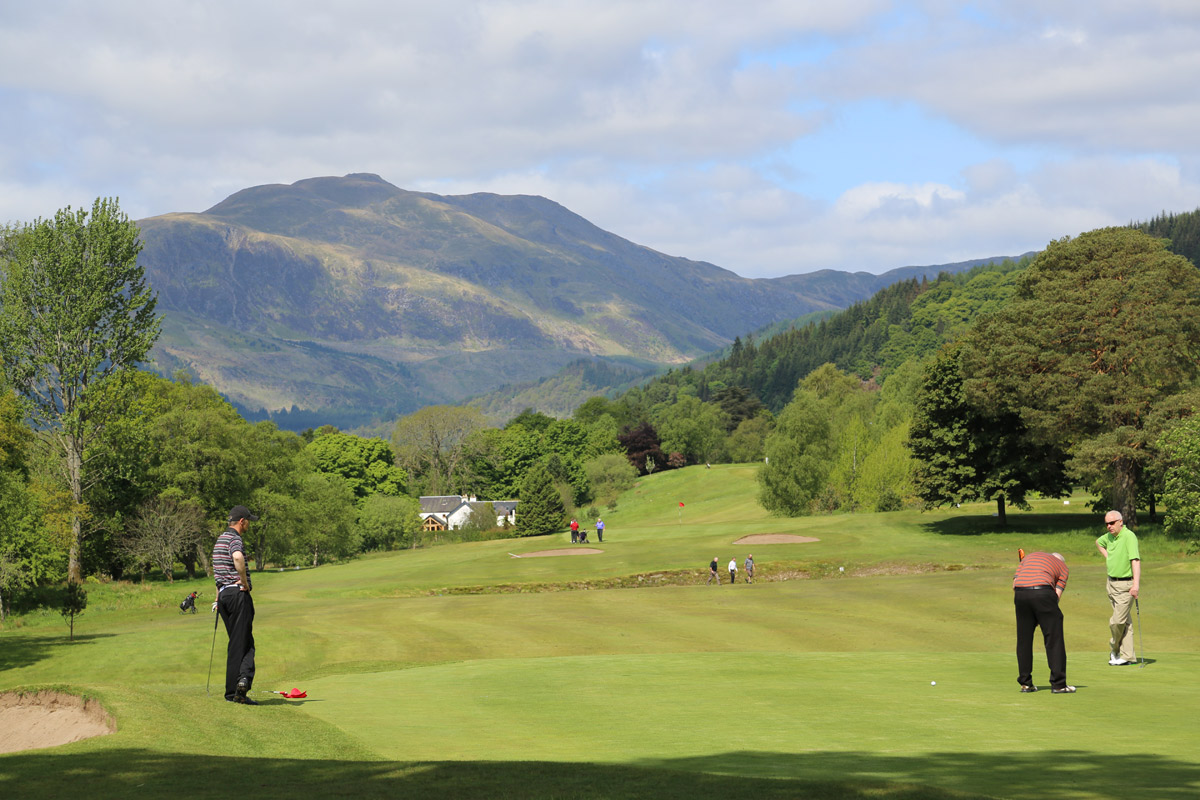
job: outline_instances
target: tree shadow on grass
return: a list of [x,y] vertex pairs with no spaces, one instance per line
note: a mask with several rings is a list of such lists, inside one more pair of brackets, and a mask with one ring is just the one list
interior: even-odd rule
[[1079,532],[1094,532],[1096,537],[1103,533],[1103,525],[1097,521],[1103,517],[1090,513],[1057,513],[1051,514],[1009,513],[1007,526],[1001,526],[997,517],[977,515],[953,517],[921,524],[923,531],[940,535],[973,536],[988,534],[1018,534],[1022,536]]
[[748,751],[680,759],[649,760],[631,765],[542,762],[414,762],[260,759],[223,755],[185,755],[126,748],[79,753],[49,750],[0,756],[0,788],[23,798],[67,797],[85,792],[89,800],[112,798],[186,798],[190,800],[246,795],[262,800],[301,797],[391,798],[398,797],[474,798],[643,798],[693,800],[698,797],[813,798],[828,800],[946,800],[990,797],[1123,798],[1133,786],[1141,796],[1169,799],[1194,797],[1200,782],[1200,765],[1149,755],[1123,755],[1065,751],[1037,753],[937,753],[924,756],[884,756],[870,752],[785,754]]
[[[727,753],[709,757],[640,762],[678,770],[701,769],[750,775],[826,778],[838,774],[850,783],[873,780],[966,792],[980,792],[997,797],[1020,798],[1036,797],[1051,800],[1086,797],[1124,799],[1134,786],[1138,795],[1166,800],[1196,797],[1200,786],[1200,764],[1149,754],[1119,755],[1111,753],[1046,749],[1028,752],[943,752],[912,756],[892,756],[869,752],[823,752],[799,754],[774,754],[758,752]],[[1032,723],[1029,729],[1029,744],[1053,743],[1053,731]]]
[[53,655],[57,648],[65,647],[86,646],[95,640],[114,636],[117,634],[76,634],[72,642],[65,631],[62,635],[13,636],[0,639],[0,671],[27,667]]

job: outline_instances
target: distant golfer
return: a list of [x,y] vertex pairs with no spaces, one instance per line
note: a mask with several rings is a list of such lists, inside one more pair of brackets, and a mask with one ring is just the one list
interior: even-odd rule
[[730,578],[730,584],[732,585],[736,583],[738,567],[736,557],[731,559],[728,565],[728,570]]
[[571,539],[572,543],[577,543],[579,535],[579,522],[575,519],[573,517],[570,523]]
[[598,542],[603,543],[603,535],[605,527],[605,524],[602,519],[598,518],[595,525],[597,537]]
[[1122,513],[1112,510],[1105,514],[1106,533],[1096,539],[1097,550],[1106,558],[1107,580],[1107,592],[1112,608],[1110,620],[1110,665],[1122,666],[1135,662],[1134,635],[1131,617],[1134,602],[1139,597],[1141,565],[1137,537],[1128,527],[1124,526]]
[[752,583],[754,572],[754,568],[755,566],[752,554],[748,554],[744,562],[745,577],[747,583]]
[[1076,689],[1066,683],[1066,658],[1062,613],[1059,606],[1059,601],[1068,579],[1069,571],[1062,556],[1057,553],[1031,552],[1020,562],[1013,581],[1017,636],[1018,681],[1024,694],[1038,690],[1032,679],[1033,658],[1032,647],[1035,628],[1041,626],[1053,693],[1074,693]]
[[710,585],[715,581],[720,586],[719,565],[718,557],[714,556],[709,565],[710,572],[707,584]]
[[229,639],[227,653],[225,696],[226,701],[249,705],[259,705],[247,695],[251,689],[255,673],[255,645],[253,635],[254,606],[251,594],[252,589],[243,539],[248,523],[260,519],[244,506],[239,505],[230,510],[228,527],[218,538],[213,551],[212,560],[217,592],[217,607],[226,628]]

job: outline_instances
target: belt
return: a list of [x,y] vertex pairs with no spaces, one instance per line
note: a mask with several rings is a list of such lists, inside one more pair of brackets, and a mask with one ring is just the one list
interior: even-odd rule
[[1028,586],[1022,586],[1014,587],[1014,591],[1022,591],[1045,590],[1051,590],[1055,589],[1055,586],[1047,584],[1042,585]]
[[1110,575],[1107,576],[1109,581],[1131,581],[1133,580],[1132,576],[1128,577],[1115,577]]

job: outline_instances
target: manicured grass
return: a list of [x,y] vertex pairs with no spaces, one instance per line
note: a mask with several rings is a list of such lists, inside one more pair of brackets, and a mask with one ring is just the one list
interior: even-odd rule
[[[570,544],[568,535],[457,545],[373,556],[317,569],[255,575],[260,690],[306,688],[309,700],[291,702],[260,693],[264,706],[253,710],[220,701],[225,634],[218,632],[211,698],[203,692],[214,633],[211,614],[179,615],[175,604],[192,588],[211,599],[207,581],[95,587],[72,644],[56,612],[27,615],[0,630],[0,688],[58,686],[99,698],[119,720],[117,734],[49,750],[0,756],[0,795],[18,797],[221,797],[231,795],[226,781],[255,796],[694,797],[697,791],[756,797],[1123,797],[1131,785],[1147,797],[1187,797],[1200,785],[1200,740],[1193,718],[1198,701],[1200,570],[1179,544],[1147,528],[1142,622],[1148,666],[1108,668],[1104,567],[1092,543],[1101,526],[1079,499],[1038,502],[1033,513],[1010,512],[1010,530],[995,530],[990,507],[773,520],[756,508],[752,467],[672,471],[643,480],[609,515],[602,555],[553,558],[509,557]],[[1017,693],[1010,584],[1018,547],[1063,551],[1073,572],[1063,603],[1073,696]],[[711,556],[740,561],[752,551],[765,579],[787,567],[825,578],[703,586]],[[542,591],[670,569],[695,571],[695,584],[633,589]],[[816,544],[731,545],[740,535],[774,532],[814,536]],[[1035,651],[1035,678],[1046,688],[1045,660]],[[457,586],[489,593],[449,594]]]

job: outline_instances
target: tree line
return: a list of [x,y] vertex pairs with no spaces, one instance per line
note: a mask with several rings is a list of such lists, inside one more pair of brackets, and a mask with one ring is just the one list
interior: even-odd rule
[[569,515],[598,515],[641,475],[703,463],[758,463],[761,505],[777,514],[873,511],[983,500],[1022,507],[1031,492],[1053,496],[1081,484],[1136,523],[1136,509],[1164,502],[1170,527],[1193,534],[1200,520],[1195,435],[1200,348],[1200,282],[1194,265],[1137,228],[1106,229],[1054,242],[1036,259],[987,265],[959,274],[897,284],[841,313],[758,341],[737,339],[724,359],[675,370],[614,397],[594,396],[561,420],[529,409],[497,427],[471,406],[433,406],[397,419],[388,440],[355,436],[327,426],[296,434],[244,418],[220,394],[181,373],[168,380],[142,368],[160,329],[153,292],[139,267],[137,229],[113,200],[97,200],[90,211],[62,210],[50,219],[3,229],[0,249],[0,610],[13,594],[50,581],[205,571],[209,549],[231,505],[248,504],[262,516],[247,542],[254,567],[319,564],[365,551],[413,546],[423,542],[417,497],[444,494],[519,501],[516,529],[497,529],[494,510],[481,506],[467,525],[477,535],[531,535],[559,530]]

